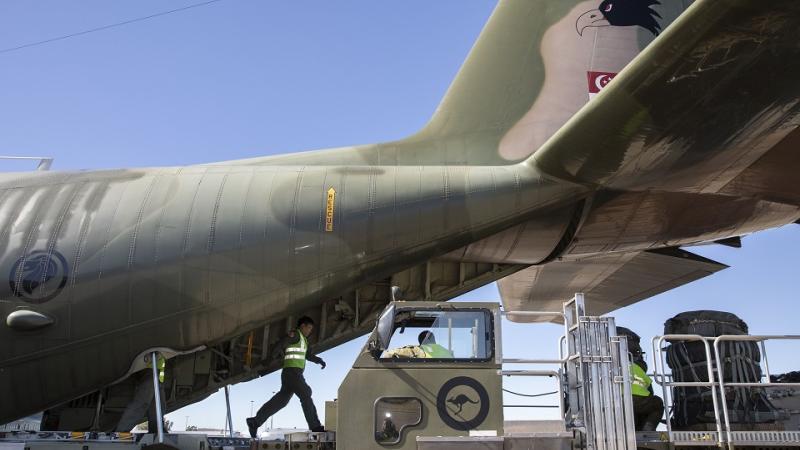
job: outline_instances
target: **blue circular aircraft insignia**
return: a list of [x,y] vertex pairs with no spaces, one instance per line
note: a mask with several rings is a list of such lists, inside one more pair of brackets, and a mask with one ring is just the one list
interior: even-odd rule
[[60,293],[66,285],[68,277],[68,268],[66,260],[59,252],[35,251],[18,259],[14,264],[9,275],[9,284],[14,295],[30,303],[40,304],[50,301]]

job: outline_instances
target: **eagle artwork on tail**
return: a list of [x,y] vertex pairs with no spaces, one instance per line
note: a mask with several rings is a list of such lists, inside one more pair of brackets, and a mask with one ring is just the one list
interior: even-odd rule
[[639,26],[648,30],[657,36],[660,32],[661,26],[657,19],[661,18],[660,14],[651,7],[662,4],[657,0],[603,0],[597,8],[584,13],[576,20],[576,29],[581,36],[586,28],[612,26]]

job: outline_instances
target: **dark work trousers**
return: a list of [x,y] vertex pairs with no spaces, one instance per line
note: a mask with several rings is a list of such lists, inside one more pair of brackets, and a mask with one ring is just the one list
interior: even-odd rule
[[[155,404],[154,399],[154,389],[152,373],[152,369],[148,368],[134,374],[136,386],[133,397],[129,402],[120,419],[117,426],[116,431],[123,432],[130,432],[141,420],[146,414],[148,421],[148,433],[157,433],[157,421]],[[164,385],[160,382],[160,395],[162,407],[162,413],[166,412]]]
[[293,394],[299,397],[305,418],[310,429],[315,429],[321,426],[316,409],[311,397],[312,391],[306,382],[303,376],[303,370],[298,368],[284,368],[281,373],[281,388],[271,399],[261,406],[255,417],[257,425],[260,426],[271,416],[286,406],[289,402]]
[[642,396],[632,395],[635,426],[636,431],[654,431],[658,425],[664,412],[664,407],[662,399],[656,395]]

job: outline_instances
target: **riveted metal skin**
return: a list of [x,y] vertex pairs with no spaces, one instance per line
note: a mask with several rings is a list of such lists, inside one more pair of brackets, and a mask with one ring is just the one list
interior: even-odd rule
[[800,191],[797,186],[800,109],[800,3],[793,0],[697,0],[664,0],[633,15],[599,17],[597,1],[501,0],[430,123],[413,136],[393,142],[193,166],[75,172],[0,173],[0,275],[0,324],[21,307],[53,319],[37,331],[0,326],[0,424],[45,409],[48,428],[114,429],[115,412],[103,410],[103,398],[126,403],[125,378],[137,368],[137,357],[155,349],[170,357],[167,366],[168,412],[204,398],[226,384],[249,380],[280,367],[270,357],[272,346],[302,314],[319,320],[318,334],[310,338],[318,351],[330,348],[369,331],[395,285],[403,300],[445,300],[498,279],[504,303],[516,310],[541,310],[576,291],[599,301],[586,307],[597,315],[713,273],[726,266],[676,249],[792,223],[800,219]]

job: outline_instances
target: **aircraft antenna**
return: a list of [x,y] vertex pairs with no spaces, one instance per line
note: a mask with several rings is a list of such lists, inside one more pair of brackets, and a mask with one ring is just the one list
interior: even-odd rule
[[182,7],[127,20],[77,32],[43,40],[4,49],[0,49],[0,54],[7,53],[27,48],[54,42],[105,30],[143,21],[150,19],[184,11],[222,1],[223,0],[209,0],[192,4]]

